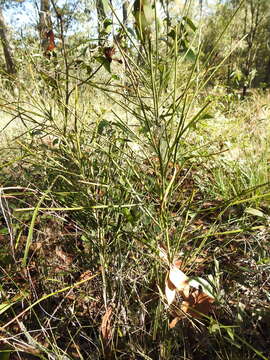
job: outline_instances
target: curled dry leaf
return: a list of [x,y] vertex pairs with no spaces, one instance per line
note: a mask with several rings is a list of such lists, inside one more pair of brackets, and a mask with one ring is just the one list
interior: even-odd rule
[[181,309],[183,313],[189,313],[190,306],[190,302],[188,301],[183,301],[181,305]]
[[[177,292],[183,297],[183,300],[180,307],[183,315],[186,313],[187,314],[194,318],[199,318],[210,313],[214,299],[208,295],[203,292],[201,286],[197,289],[192,292],[190,290],[189,278],[187,277],[185,273],[180,270],[180,267],[182,264],[181,260],[175,260],[171,267],[168,275],[165,282],[165,294],[169,307],[175,299]],[[165,261],[168,259],[166,251],[163,246],[159,246],[159,255],[161,259]],[[181,318],[179,315],[173,319],[169,325],[170,328],[173,328]]]
[[208,315],[211,310],[214,299],[201,291],[202,290],[198,289],[193,292],[193,293],[189,295],[188,299],[182,303],[181,310],[187,313],[193,317],[198,319],[202,317],[204,315]]
[[112,310],[113,310],[111,306],[109,306],[106,311],[102,319],[102,321],[100,329],[102,336],[103,340],[107,341],[111,339],[112,335],[111,322]]
[[182,260],[178,260],[180,259],[176,260],[175,260],[173,264],[175,265],[173,266],[175,266],[179,269],[183,264]]
[[171,282],[180,293],[186,298],[188,298],[189,294],[189,288],[190,288],[189,284],[189,280],[187,276],[175,265],[173,265],[170,270],[169,275],[169,279]]
[[170,305],[171,305],[175,298],[176,294],[176,288],[172,283],[169,278],[167,278],[165,284],[165,295],[169,306]]
[[[165,282],[165,294],[168,304],[171,305],[175,299],[177,292],[184,298],[180,306],[181,312],[182,310],[182,315],[187,314],[194,318],[198,319],[205,315],[207,316],[210,313],[214,300],[215,299],[203,292],[201,286],[197,289],[190,291],[189,279],[178,267],[175,263],[171,268]],[[179,315],[173,319],[169,325],[172,329],[183,316]]]
[[204,293],[200,290],[195,290],[194,292],[190,294],[188,298],[183,301],[182,301],[180,309],[181,309],[182,313],[182,315],[177,316],[170,322],[169,327],[171,329],[175,327],[179,320],[184,317],[185,313],[192,317],[198,319],[199,319],[205,315],[207,316],[211,310],[214,299],[210,297]]

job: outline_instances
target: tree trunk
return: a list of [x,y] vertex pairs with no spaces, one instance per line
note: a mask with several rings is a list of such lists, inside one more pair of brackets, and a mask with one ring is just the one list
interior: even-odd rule
[[44,54],[46,54],[49,46],[50,46],[50,38],[48,35],[52,29],[52,22],[50,14],[50,0],[40,0],[39,24],[38,27],[41,44]]
[[264,82],[266,83],[266,88],[269,88],[270,86],[270,55],[268,61],[269,62],[267,62],[265,74],[265,78]]
[[13,75],[17,73],[14,60],[8,38],[8,33],[6,25],[4,19],[2,8],[0,6],[0,36],[3,48],[4,55],[5,59],[7,72],[8,74]]
[[[244,83],[242,90],[242,95],[243,99],[246,96],[248,88],[251,86],[251,81],[254,80],[250,78],[250,76],[256,55],[256,38],[258,33],[259,25],[263,17],[262,10],[260,5],[260,1],[255,1],[251,0],[246,3],[245,12],[244,28],[247,33],[246,39],[247,45],[246,61],[244,63],[242,72],[245,76]],[[246,29],[249,25],[249,30]],[[250,20],[248,15],[250,15]],[[250,25],[249,22],[250,21]]]
[[97,17],[98,19],[98,43],[101,47],[103,44],[102,37],[102,33],[104,21],[106,19],[106,15],[102,0],[96,0]]
[[50,15],[50,0],[40,0],[40,5],[39,24],[39,30],[40,32],[45,29],[47,31],[51,29],[52,27],[52,21]]
[[127,26],[128,18],[128,0],[124,0],[123,3],[122,7],[123,21],[123,25],[126,26]]

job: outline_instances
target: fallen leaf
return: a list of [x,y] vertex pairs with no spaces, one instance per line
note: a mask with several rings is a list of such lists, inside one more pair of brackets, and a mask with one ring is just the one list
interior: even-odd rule
[[247,208],[243,211],[246,213],[250,214],[254,216],[263,217],[265,217],[265,214],[261,211],[257,209],[251,208]]
[[182,265],[183,267],[183,261],[178,259],[179,260],[176,260],[173,262],[174,266],[176,266],[179,270]]
[[207,279],[206,279],[199,277],[196,276],[192,278],[189,282],[190,286],[196,288],[194,289],[199,289],[206,294],[211,297],[215,297],[212,295],[216,292],[215,291],[213,283],[214,283],[214,278],[213,280],[212,275],[208,275]]
[[65,253],[58,245],[55,250],[56,255],[67,265],[69,265],[73,262],[73,258]]
[[183,301],[181,305],[181,310],[186,313],[187,313],[194,318],[200,319],[203,315],[208,315],[211,310],[214,299],[201,291],[200,289],[196,289],[193,293],[190,294],[188,298],[184,301]]
[[178,317],[176,317],[170,322],[169,327],[170,329],[174,328],[179,321],[181,319]]
[[93,276],[93,272],[89,270],[86,271],[82,274],[81,274],[79,279],[80,281],[85,280],[92,277]]
[[179,292],[182,293],[185,298],[187,298],[189,295],[189,280],[187,276],[175,265],[173,265],[170,270],[169,275],[169,279]]
[[158,247],[159,253],[159,257],[166,263],[168,263],[168,259],[167,252],[163,245],[159,245]]
[[176,288],[172,283],[168,277],[165,282],[165,295],[169,306],[170,305],[171,305],[175,298],[176,294]]
[[190,306],[190,302],[188,301],[183,301],[181,305],[181,309],[184,313],[188,313],[189,311]]
[[39,251],[42,247],[42,242],[35,242],[30,245],[30,249],[33,251]]

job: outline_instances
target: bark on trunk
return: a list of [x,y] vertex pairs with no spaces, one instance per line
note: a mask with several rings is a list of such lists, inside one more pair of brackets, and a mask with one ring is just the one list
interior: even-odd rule
[[3,14],[2,8],[0,8],[0,36],[3,48],[4,55],[6,64],[7,73],[11,75],[17,74],[16,73],[16,68],[11,48],[9,42],[8,37],[8,33]]
[[40,36],[41,46],[43,50],[44,54],[46,54],[48,49],[50,45],[50,39],[48,35],[49,32],[52,31],[52,22],[50,14],[50,0],[40,0],[40,4],[39,23],[38,28]]
[[122,7],[123,19],[123,25],[126,26],[128,21],[128,0],[125,0],[123,3]]
[[96,0],[96,5],[98,21],[98,43],[101,47],[103,45],[102,34],[104,20],[106,19],[106,15],[102,0]]
[[266,68],[265,77],[265,82],[267,85],[265,86],[269,88],[270,86],[270,55],[269,57]]
[[50,14],[50,0],[40,0],[40,5],[39,24],[39,29],[40,33],[44,28],[47,31],[51,29],[52,27],[52,22]]

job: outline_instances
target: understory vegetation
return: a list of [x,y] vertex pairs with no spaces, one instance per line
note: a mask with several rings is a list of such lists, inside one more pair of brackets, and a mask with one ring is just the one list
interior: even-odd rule
[[65,35],[59,13],[56,19],[62,44],[56,56],[45,56],[39,49],[39,42],[30,41],[17,49],[17,74],[11,76],[3,73],[0,100],[1,121],[0,202],[0,359],[8,360],[23,359],[167,359],[203,360],[208,359],[268,359],[270,355],[270,236],[269,139],[270,93],[264,86],[249,87],[243,92],[244,81],[228,85],[223,78],[226,61],[233,58],[233,49],[218,60],[216,54],[242,9],[243,3],[234,7],[215,40],[203,46],[206,20],[192,19],[190,2],[186,2],[180,20],[167,22],[160,36],[156,8],[152,7],[151,22],[139,26],[133,31],[119,19],[112,8],[118,28],[118,42],[107,46],[111,35],[104,21],[104,44],[85,43],[72,35]]

